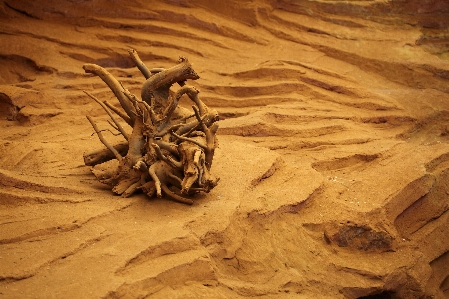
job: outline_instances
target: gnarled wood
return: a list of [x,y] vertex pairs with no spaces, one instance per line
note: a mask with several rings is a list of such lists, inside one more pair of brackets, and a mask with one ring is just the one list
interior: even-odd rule
[[[195,80],[199,78],[186,58],[181,57],[179,64],[167,69],[160,68],[149,70],[141,60],[135,50],[130,50],[129,54],[139,69],[147,80],[143,83],[140,100],[125,88],[106,70],[100,66],[89,64],[84,65],[84,69],[99,76],[109,86],[116,96],[126,115],[108,102],[103,103],[92,95],[86,92],[92,98],[102,106],[113,121],[109,123],[124,136],[127,142],[114,146],[109,144],[96,126],[91,117],[88,118],[101,141],[106,146],[107,150],[94,151],[84,155],[85,165],[94,166],[93,172],[99,181],[109,185],[115,193],[127,197],[140,190],[150,197],[156,195],[160,197],[164,195],[175,201],[193,205],[193,200],[188,197],[198,192],[208,192],[217,185],[219,179],[214,179],[210,173],[214,152],[217,143],[216,138],[218,114],[215,110],[209,108],[198,98],[199,90],[191,86],[184,86],[184,81],[191,79]],[[185,93],[193,101],[192,112],[178,106],[178,102]],[[111,109],[132,127],[132,133],[128,134],[112,114]],[[183,87],[174,93],[169,88],[175,83],[179,83]],[[118,163],[109,162],[104,164],[100,163],[116,158]]]
[[117,98],[123,108],[130,119],[128,124],[132,125],[134,123],[135,113],[134,109],[131,102],[124,96],[123,92],[123,88],[119,82],[106,70],[100,66],[93,64],[85,64],[83,67],[86,73],[90,73],[94,74],[98,76],[106,83]]

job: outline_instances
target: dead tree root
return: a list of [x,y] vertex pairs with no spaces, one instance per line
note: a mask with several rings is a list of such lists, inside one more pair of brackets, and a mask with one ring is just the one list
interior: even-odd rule
[[[84,92],[99,104],[111,118],[110,125],[125,139],[122,143],[111,145],[106,139],[99,128],[91,117],[87,116],[95,132],[106,149],[97,150],[84,154],[85,165],[93,167],[92,172],[100,182],[110,185],[113,192],[127,198],[136,192],[142,192],[151,198],[165,196],[172,200],[190,205],[194,203],[192,195],[199,192],[208,192],[217,185],[219,179],[212,176],[210,172],[215,149],[217,145],[218,113],[204,104],[198,97],[199,89],[184,84],[187,79],[195,80],[199,78],[186,58],[181,57],[178,64],[170,68],[147,69],[135,50],[129,50],[129,55],[145,78],[141,92],[141,100],[131,93],[105,69],[95,64],[85,64],[83,67],[86,72],[99,76],[109,87],[116,97],[123,110],[108,102],[99,100],[89,92]],[[178,107],[178,102],[185,93],[193,103],[192,110]],[[170,87],[176,83],[183,87],[176,92],[171,92]]]

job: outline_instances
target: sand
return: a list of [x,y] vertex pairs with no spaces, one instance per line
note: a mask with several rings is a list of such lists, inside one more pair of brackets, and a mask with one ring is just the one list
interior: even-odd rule
[[[364,298],[449,298],[449,4],[445,1],[305,1],[209,1],[205,0],[127,1],[55,1],[4,1],[0,7],[0,298]],[[145,80],[128,56],[129,48],[136,49],[148,67],[172,67],[181,55],[188,58],[201,79],[189,83],[199,89],[201,99],[220,113],[219,142],[211,172],[222,180],[210,193],[197,195],[191,207],[165,198],[148,199],[143,193],[125,199],[114,195],[108,187],[98,182],[83,161],[83,153],[103,148],[85,116],[91,115],[101,128],[107,128],[107,116],[101,107],[81,91],[86,90],[100,99],[118,103],[111,91],[98,77],[83,73],[82,64],[93,63],[103,66],[136,95]],[[122,137],[103,132],[110,142],[119,142]]]

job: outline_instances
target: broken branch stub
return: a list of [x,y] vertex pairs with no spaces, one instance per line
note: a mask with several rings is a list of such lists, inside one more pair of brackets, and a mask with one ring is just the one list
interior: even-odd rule
[[[99,181],[110,186],[115,193],[127,197],[138,191],[142,191],[150,197],[163,195],[177,202],[193,204],[192,195],[199,192],[208,192],[217,185],[219,179],[212,176],[211,167],[215,149],[217,145],[218,113],[204,104],[199,98],[199,91],[194,87],[185,85],[186,80],[195,80],[199,78],[187,58],[181,57],[178,64],[170,68],[147,69],[135,50],[130,50],[129,55],[146,79],[142,86],[140,99],[125,88],[106,70],[98,65],[88,64],[83,66],[86,72],[99,76],[109,87],[116,97],[123,111],[108,102],[103,103],[88,92],[85,93],[96,101],[105,111],[111,119],[110,125],[123,136],[124,142],[111,146],[91,117],[87,117],[97,135],[106,148],[89,152],[84,154],[85,165],[92,166],[92,172]],[[193,103],[192,111],[178,106],[179,100],[185,93]],[[176,83],[183,87],[176,92],[171,92],[170,87]],[[128,128],[122,126],[117,119],[122,119],[122,123],[127,124]]]

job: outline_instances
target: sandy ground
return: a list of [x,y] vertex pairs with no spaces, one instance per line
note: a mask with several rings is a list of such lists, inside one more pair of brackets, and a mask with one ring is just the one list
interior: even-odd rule
[[[4,0],[0,6],[0,298],[362,298],[449,298],[449,32],[449,6],[446,1],[192,1],[187,0],[139,1],[16,1]],[[222,180],[209,194],[198,195],[192,207],[165,199],[148,199],[141,193],[129,198],[115,197],[108,187],[98,182],[83,161],[83,152],[103,148],[85,116],[90,115],[105,129],[108,119],[102,108],[81,91],[86,89],[100,99],[118,102],[100,78],[83,73],[83,63],[95,63],[105,67],[136,95],[145,81],[126,53],[134,47],[149,68],[173,66],[181,55],[188,57],[201,79],[188,83],[198,87],[202,99],[220,112],[219,145],[211,172]],[[106,138],[113,142],[121,139],[105,132]]]

